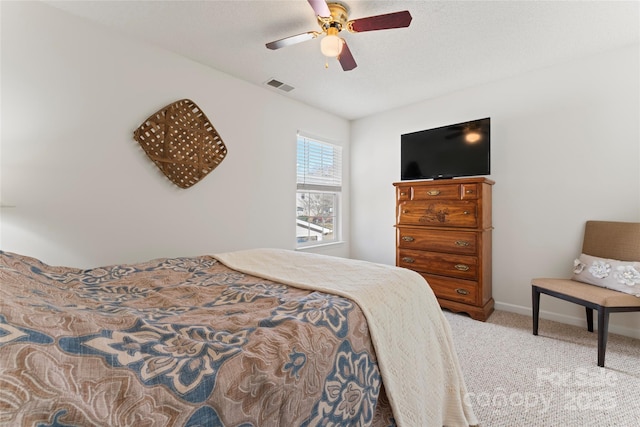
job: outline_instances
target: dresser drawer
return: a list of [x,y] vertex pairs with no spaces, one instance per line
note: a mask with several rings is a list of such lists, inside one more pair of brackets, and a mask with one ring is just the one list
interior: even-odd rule
[[444,200],[442,201],[408,201],[398,203],[398,209],[397,220],[399,225],[449,226],[447,227],[476,227],[478,223],[477,212],[477,201],[466,201]]
[[451,278],[420,273],[427,281],[437,297],[439,298],[471,304],[475,304],[478,300],[479,291],[478,282],[467,280],[453,279]]
[[475,255],[478,248],[477,234],[473,232],[455,231],[428,230],[416,228],[405,228],[399,227],[397,232],[398,234],[398,240],[397,244],[399,248],[412,249],[417,249],[430,251],[456,253]]
[[479,185],[477,184],[462,184],[461,187],[460,195],[461,199],[466,200],[474,200],[479,198]]
[[412,200],[422,200],[445,199],[460,199],[460,185],[431,185],[427,187],[423,186],[417,186],[412,188]]
[[473,280],[477,278],[478,271],[477,262],[477,257],[466,255],[458,255],[434,252],[421,251],[406,249],[398,249],[398,258],[397,262],[398,266],[421,272],[460,278]]
[[408,186],[404,186],[402,187],[398,187],[396,188],[397,196],[397,200],[400,201],[404,201],[411,200],[412,196],[412,187]]

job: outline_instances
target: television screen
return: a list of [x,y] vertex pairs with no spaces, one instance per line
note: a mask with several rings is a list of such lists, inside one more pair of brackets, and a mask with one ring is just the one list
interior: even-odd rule
[[441,179],[468,176],[490,175],[490,118],[475,120],[401,135],[401,180],[429,179]]

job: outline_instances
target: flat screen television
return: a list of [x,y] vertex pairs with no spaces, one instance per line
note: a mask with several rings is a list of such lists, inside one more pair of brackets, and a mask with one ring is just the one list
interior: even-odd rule
[[401,180],[434,179],[444,179],[468,176],[490,175],[490,118],[480,119],[401,135]]

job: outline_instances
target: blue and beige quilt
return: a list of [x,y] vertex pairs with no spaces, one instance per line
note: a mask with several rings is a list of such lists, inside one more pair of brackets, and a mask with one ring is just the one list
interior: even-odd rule
[[358,306],[348,299],[324,293],[298,289],[231,270],[210,256],[160,259],[134,265],[121,265],[89,269],[51,267],[35,259],[3,251],[0,266],[0,426],[233,426],[394,425],[385,394],[365,320]]

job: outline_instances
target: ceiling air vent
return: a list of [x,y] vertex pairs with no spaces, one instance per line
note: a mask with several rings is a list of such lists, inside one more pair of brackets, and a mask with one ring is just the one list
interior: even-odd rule
[[289,92],[293,90],[295,88],[291,86],[279,81],[275,79],[269,79],[265,84],[272,87],[276,88],[285,92]]

